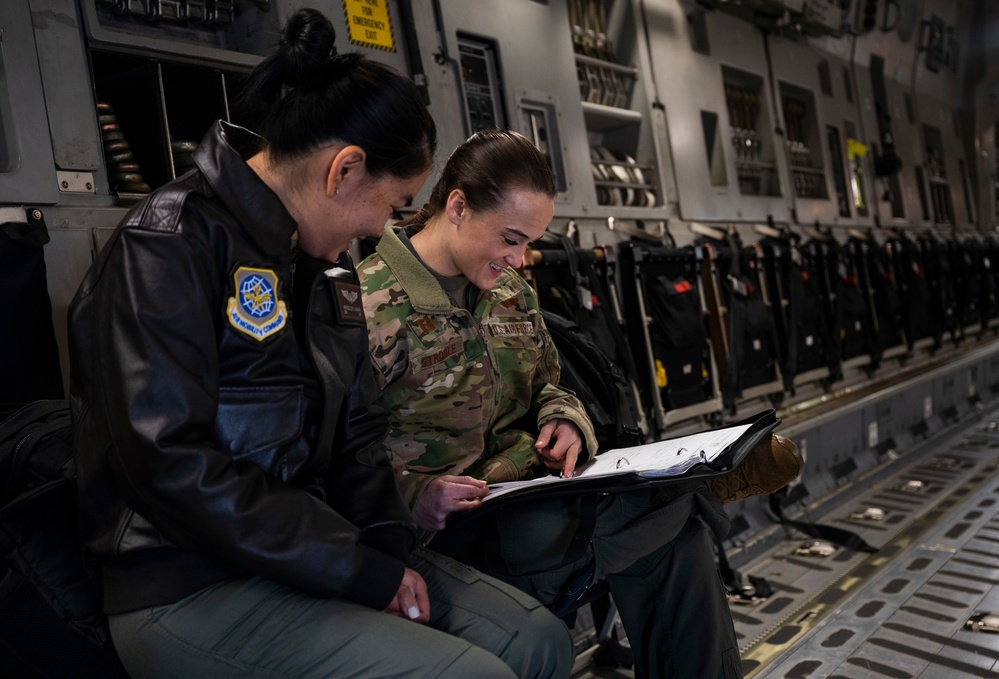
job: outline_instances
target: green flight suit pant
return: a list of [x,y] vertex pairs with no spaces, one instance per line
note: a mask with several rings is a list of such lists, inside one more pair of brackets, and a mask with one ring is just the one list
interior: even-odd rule
[[[725,590],[716,563],[709,529],[723,536],[728,529],[728,519],[717,498],[704,490],[703,483],[697,481],[667,487],[609,494],[596,499],[594,526],[584,549],[572,549],[580,515],[573,499],[525,501],[493,515],[492,523],[469,523],[438,533],[431,545],[519,588],[551,606],[576,573],[583,572],[590,561],[595,563],[595,580],[607,581],[636,659],[636,675],[648,679],[739,679],[742,675],[737,640]],[[471,548],[462,555],[460,545],[476,545],[475,531],[483,532],[491,555],[484,559]]]
[[242,578],[219,583],[178,602],[109,617],[112,637],[121,660],[132,677],[175,677],[179,679],[332,678],[355,679],[379,677],[469,679],[561,679],[569,676],[573,662],[573,644],[566,626],[535,600],[517,589],[428,550],[416,550],[411,565],[426,581],[431,601],[431,620],[427,626],[339,599],[314,598],[260,577]]

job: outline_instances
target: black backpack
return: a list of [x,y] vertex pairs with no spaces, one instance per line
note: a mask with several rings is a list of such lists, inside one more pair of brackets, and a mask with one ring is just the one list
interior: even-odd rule
[[707,340],[697,278],[680,272],[674,276],[650,273],[645,276],[646,292],[645,301],[650,319],[649,330],[661,399],[666,410],[674,409],[700,403],[710,398],[710,384],[706,368],[705,347]]
[[559,355],[560,375],[559,385],[575,393],[583,404],[593,424],[596,438],[602,450],[638,445],[643,441],[638,424],[638,408],[629,382],[623,371],[611,360],[575,322],[544,309],[542,315]]
[[97,574],[82,554],[78,535],[71,416],[65,400],[33,401],[0,422],[0,665],[3,676],[31,678],[110,678],[127,677],[114,651],[102,611]]

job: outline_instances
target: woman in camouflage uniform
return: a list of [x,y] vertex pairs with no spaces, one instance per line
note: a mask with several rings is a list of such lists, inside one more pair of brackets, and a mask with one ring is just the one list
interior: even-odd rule
[[[519,266],[527,244],[543,235],[553,213],[554,184],[544,159],[523,168],[531,188],[515,188],[508,194],[488,177],[471,202],[461,190],[449,191],[459,177],[470,175],[460,153],[454,154],[432,196],[410,228],[387,233],[363,268],[362,282],[376,371],[382,385],[389,386],[383,397],[399,420],[393,434],[392,455],[407,470],[400,478],[404,494],[416,512],[418,523],[438,530],[452,511],[476,507],[487,483],[528,478],[539,458],[559,470],[566,456],[570,473],[576,459],[597,448],[592,427],[579,400],[558,388],[557,354],[542,319],[535,293],[512,267]],[[514,154],[531,143],[516,133],[494,131],[477,135],[466,148],[476,146]],[[536,447],[538,437],[546,444]]]
[[[554,609],[578,578],[604,578],[610,585],[643,677],[741,677],[735,633],[703,518],[720,532],[728,527],[718,498],[698,482],[587,499],[565,498],[519,503],[482,521],[469,520],[445,529],[448,516],[480,506],[489,482],[528,478],[548,470],[570,475],[575,467],[597,452],[592,428],[578,399],[558,387],[558,359],[531,288],[516,272],[528,244],[542,236],[553,216],[554,182],[546,160],[528,140],[512,131],[480,131],[453,152],[427,204],[402,229],[385,231],[375,253],[358,266],[376,380],[382,388],[381,402],[391,413],[389,450],[402,490],[431,546],[517,585]],[[596,515],[592,521],[581,520],[588,508]]]

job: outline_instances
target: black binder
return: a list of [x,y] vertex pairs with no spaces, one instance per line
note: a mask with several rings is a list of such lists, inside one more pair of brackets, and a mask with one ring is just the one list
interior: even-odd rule
[[[611,475],[572,477],[538,485],[529,485],[510,491],[492,500],[487,497],[480,508],[450,516],[449,526],[461,523],[470,519],[480,519],[488,513],[512,504],[534,499],[633,491],[643,487],[670,485],[695,479],[723,475],[737,468],[756,445],[770,435],[781,422],[772,408],[743,420],[708,431],[718,431],[748,426],[745,432],[722,449],[710,463],[697,463],[682,473],[675,475],[663,476],[648,472],[638,473],[624,469]],[[598,458],[627,456],[628,447],[601,452]],[[679,437],[661,442],[678,441],[687,437]],[[584,471],[588,466],[582,465],[578,471]]]

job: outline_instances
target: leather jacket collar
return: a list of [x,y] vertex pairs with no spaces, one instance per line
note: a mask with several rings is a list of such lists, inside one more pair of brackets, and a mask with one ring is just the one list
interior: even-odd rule
[[299,227],[278,197],[244,161],[260,151],[266,146],[264,139],[246,129],[218,120],[210,130],[194,155],[194,160],[216,195],[238,222],[247,225],[253,224],[255,228],[245,230],[245,235],[268,253],[275,255],[287,250],[290,238]]

